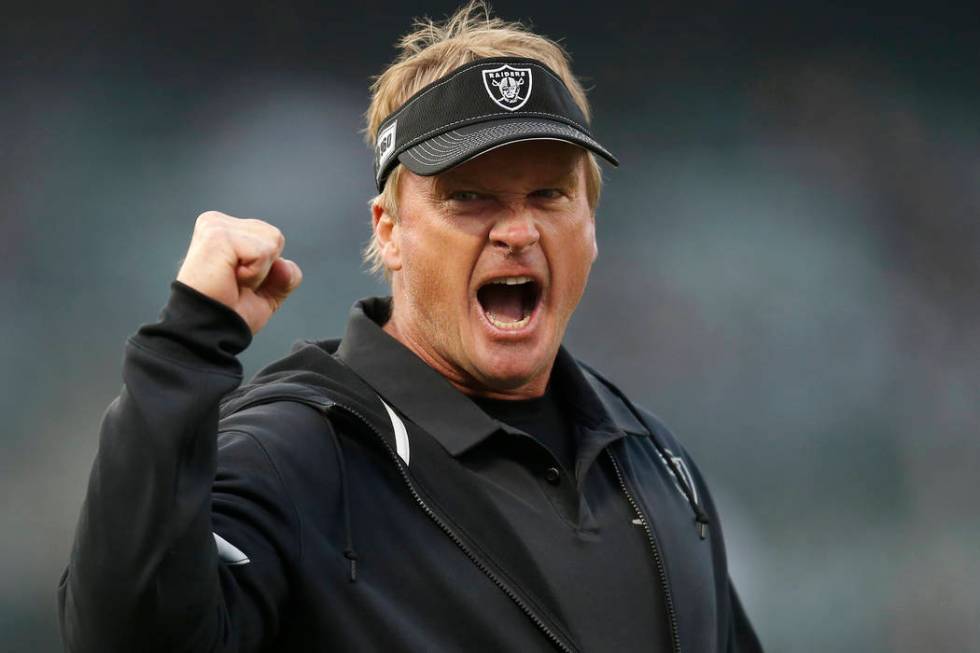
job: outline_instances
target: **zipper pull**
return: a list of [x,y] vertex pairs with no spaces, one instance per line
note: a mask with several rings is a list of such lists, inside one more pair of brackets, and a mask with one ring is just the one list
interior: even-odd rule
[[710,523],[710,520],[699,504],[694,504],[695,514],[696,514],[695,519],[699,536],[702,540],[706,539],[707,533],[707,528]]
[[343,555],[349,562],[349,582],[356,582],[357,576],[357,561],[358,557],[356,552],[353,549],[349,548],[344,550]]

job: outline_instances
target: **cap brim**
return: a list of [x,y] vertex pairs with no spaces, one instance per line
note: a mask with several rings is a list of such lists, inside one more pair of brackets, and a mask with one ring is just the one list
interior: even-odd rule
[[482,123],[455,129],[422,142],[402,152],[398,157],[399,161],[414,173],[424,176],[435,175],[495,148],[516,142],[531,140],[558,140],[578,145],[595,153],[614,166],[618,166],[618,160],[605,148],[586,133],[562,122],[540,119],[521,118],[500,120],[488,123]]

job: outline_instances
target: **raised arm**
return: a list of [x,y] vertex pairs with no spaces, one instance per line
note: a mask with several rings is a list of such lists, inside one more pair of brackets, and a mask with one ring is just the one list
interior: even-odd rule
[[[212,523],[212,488],[216,467],[219,400],[241,382],[242,369],[237,357],[302,279],[298,265],[280,257],[285,241],[277,228],[257,220],[241,220],[211,211],[198,218],[189,249],[159,321],[142,327],[125,345],[122,392],[108,407],[101,425],[99,447],[79,521],[69,563],[58,589],[60,624],[66,649],[73,652],[257,650],[276,620],[274,607],[286,590],[281,571],[274,563],[255,570],[242,587],[228,567],[235,562],[226,553],[219,559]],[[257,475],[266,500],[253,506],[241,528],[253,530],[255,539],[267,538],[274,549],[288,549],[291,527],[274,473]],[[268,463],[247,438],[230,438],[233,456],[245,457],[254,468]],[[261,575],[263,593],[254,592],[255,575]]]

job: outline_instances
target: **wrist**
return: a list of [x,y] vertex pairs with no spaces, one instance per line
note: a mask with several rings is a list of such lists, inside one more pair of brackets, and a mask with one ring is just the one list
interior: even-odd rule
[[251,344],[252,335],[251,329],[240,315],[230,307],[179,280],[171,282],[171,292],[167,302],[161,311],[157,322],[143,325],[133,337],[136,344],[178,360],[198,365],[203,364],[235,369],[240,373],[241,367],[236,357]]

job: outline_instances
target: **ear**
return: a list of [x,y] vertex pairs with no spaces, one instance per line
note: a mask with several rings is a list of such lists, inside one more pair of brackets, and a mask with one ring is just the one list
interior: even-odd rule
[[384,209],[380,202],[375,201],[372,205],[372,227],[378,242],[382,260],[387,270],[391,272],[401,269],[402,265],[399,243],[399,228],[396,219]]

